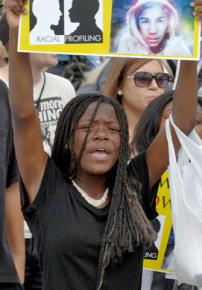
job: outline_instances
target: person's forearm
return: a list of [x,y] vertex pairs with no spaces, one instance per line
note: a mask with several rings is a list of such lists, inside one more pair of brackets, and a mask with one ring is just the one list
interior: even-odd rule
[[10,29],[9,34],[10,35],[9,46],[9,53],[10,57],[9,68],[9,75],[10,101],[11,109],[13,114],[13,118],[21,119],[25,118],[31,114],[33,114],[35,110],[33,102],[33,85],[32,76],[29,59],[29,54],[25,53],[17,53],[17,46],[18,34],[17,29]]
[[196,120],[197,88],[198,81],[197,74],[197,61],[181,61],[179,75],[177,83],[176,90],[174,96],[173,107],[173,111],[172,113],[174,121],[179,128],[187,134],[189,134],[195,124]]
[[10,63],[9,70],[9,99],[12,115],[15,151],[19,170],[27,191],[28,197],[30,202],[33,201],[38,191],[45,168],[47,160],[47,156],[43,148],[43,142],[38,114],[35,108],[33,97],[33,83],[29,57],[29,54],[17,52],[17,47],[19,20],[20,15],[22,15],[25,8],[23,5],[27,0],[7,0],[6,11],[7,21],[9,25],[9,59]]

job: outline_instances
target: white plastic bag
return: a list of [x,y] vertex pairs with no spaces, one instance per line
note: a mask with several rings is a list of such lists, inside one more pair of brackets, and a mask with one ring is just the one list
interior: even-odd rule
[[[189,136],[186,136],[174,123],[171,115],[165,124],[169,155],[169,168],[168,166],[171,201],[173,225],[175,238],[175,244],[174,251],[176,274],[180,283],[185,283],[202,287],[202,141],[195,131],[194,129]],[[177,160],[171,136],[170,124],[171,123],[181,144],[181,148]]]

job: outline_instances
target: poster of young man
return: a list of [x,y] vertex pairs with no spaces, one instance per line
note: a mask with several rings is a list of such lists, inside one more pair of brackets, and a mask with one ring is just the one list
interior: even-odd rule
[[141,54],[165,55],[168,57],[172,56],[189,57],[193,55],[194,49],[194,19],[191,12],[193,8],[190,6],[191,0],[139,0],[135,1],[129,0],[122,1],[118,0],[114,0],[113,3],[112,17],[111,34],[111,51],[118,53],[143,55]]

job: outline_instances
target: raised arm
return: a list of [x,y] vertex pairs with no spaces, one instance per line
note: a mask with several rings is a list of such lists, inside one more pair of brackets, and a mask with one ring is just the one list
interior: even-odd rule
[[29,54],[21,53],[17,53],[17,42],[18,34],[19,16],[21,13],[25,13],[24,6],[25,1],[21,0],[6,0],[5,3],[7,20],[9,25],[9,60],[10,64],[9,77],[10,92],[9,99],[13,120],[14,140],[17,160],[19,168],[30,202],[32,202],[38,191],[46,164],[47,158],[46,154],[44,153],[40,126],[38,117],[33,100],[33,86],[31,70],[29,60]]
[[[179,75],[173,101],[173,107],[172,114],[175,123],[187,136],[195,126],[196,118],[197,92],[197,62],[193,61],[181,61]],[[165,132],[165,128],[163,127],[158,134],[152,143],[149,147],[147,153],[147,162],[149,170],[150,182],[150,187],[152,187],[166,169],[168,165],[168,157],[167,142]],[[179,143],[177,138],[173,130],[172,131],[173,140],[176,151],[180,148]]]

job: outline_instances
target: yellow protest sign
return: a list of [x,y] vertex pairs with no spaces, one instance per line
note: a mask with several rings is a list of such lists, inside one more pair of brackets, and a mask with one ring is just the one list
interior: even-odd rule
[[158,238],[155,244],[152,248],[145,252],[144,259],[144,268],[160,271],[169,272],[173,272],[173,267],[170,262],[170,255],[172,254],[172,250],[174,245],[172,227],[171,207],[170,198],[169,185],[168,176],[168,172],[166,171],[161,178],[158,189],[156,204],[156,208],[159,215],[155,220],[153,224],[154,227],[158,233]]
[[33,51],[75,54],[90,54],[116,56],[185,59],[199,59],[199,42],[200,36],[199,21],[192,16],[193,8],[190,6],[191,0],[127,0],[123,1],[119,0],[49,0],[48,2],[41,0],[31,0],[27,2],[28,14],[22,17],[21,21],[18,47],[19,51]]

